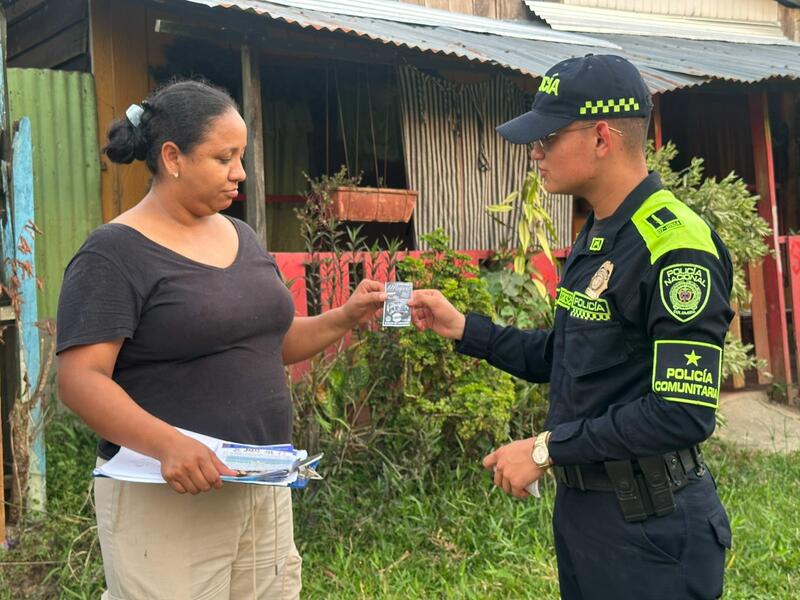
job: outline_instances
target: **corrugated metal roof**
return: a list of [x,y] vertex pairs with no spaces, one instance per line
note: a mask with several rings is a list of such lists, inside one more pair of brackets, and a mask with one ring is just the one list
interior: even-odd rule
[[[352,34],[399,47],[452,56],[511,69],[535,77],[541,76],[554,64],[562,60],[587,54],[615,53],[627,57],[639,68],[652,92],[657,93],[702,84],[714,79],[751,82],[777,77],[800,78],[800,45],[761,45],[711,41],[683,40],[665,37],[653,38],[629,35],[611,35],[595,36],[596,45],[588,46],[467,31],[450,27],[417,25],[368,17],[360,17],[286,6],[260,0],[239,0],[235,2],[216,0],[184,0],[188,2],[215,7],[240,9],[307,28]],[[304,0],[297,1],[330,9],[336,2]],[[519,23],[520,26],[541,29],[540,25]]]
[[685,16],[718,20],[734,20],[752,22],[774,22],[778,20],[778,7],[774,0],[610,0],[559,0],[563,4],[574,6],[581,6],[664,15]]
[[102,222],[100,195],[100,164],[97,143],[97,123],[94,81],[91,74],[40,69],[11,69],[7,70],[10,118],[14,121],[26,116],[30,118],[33,144],[34,220],[44,233],[36,238],[36,272],[44,284],[38,295],[39,318],[55,317],[64,270],[67,263],[92,230]]
[[569,5],[539,0],[525,0],[525,3],[532,12],[556,30],[600,34],[624,34],[644,36],[654,36],[701,40],[713,40],[749,44],[794,44],[784,37],[780,24],[777,20],[771,23],[712,19],[658,14]]
[[[435,9],[394,0],[269,0],[237,0],[233,2],[224,0],[188,0],[193,2],[213,7],[237,8],[304,26],[320,27],[333,31],[342,30],[345,23],[340,22],[342,16],[430,27],[446,27],[463,31],[499,35],[506,37],[589,46],[613,48],[611,43],[576,34],[558,31],[537,23],[517,21],[506,21]],[[334,18],[323,25],[319,20],[327,15]]]
[[606,38],[622,46],[624,50],[623,54],[643,71],[652,69],[662,71],[669,70],[670,75],[682,75],[751,83],[770,78],[800,79],[800,46],[741,44],[727,42],[692,40],[624,35],[607,35]]

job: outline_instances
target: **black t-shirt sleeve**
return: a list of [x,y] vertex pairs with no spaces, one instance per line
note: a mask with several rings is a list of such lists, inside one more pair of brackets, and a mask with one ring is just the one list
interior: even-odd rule
[[132,337],[138,323],[142,304],[135,288],[117,265],[102,255],[91,251],[84,251],[78,253],[67,267],[60,294],[57,317],[57,354],[73,346],[111,341],[115,339]]

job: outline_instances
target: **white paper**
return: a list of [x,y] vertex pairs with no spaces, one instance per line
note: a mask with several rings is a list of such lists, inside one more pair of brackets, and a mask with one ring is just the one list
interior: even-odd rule
[[525,490],[535,498],[540,498],[541,496],[539,490],[538,480],[537,480],[526,486]]
[[[107,477],[124,481],[146,483],[166,483],[161,474],[161,468],[160,461],[122,446],[118,453],[110,460],[93,471],[95,477]],[[288,476],[276,480],[264,481],[251,478],[242,478],[223,476],[222,480],[227,481],[261,485],[270,485],[287,486],[296,480],[298,474],[296,470]],[[180,432],[202,443],[218,455],[223,444],[230,444],[229,442],[194,432],[178,428]],[[305,458],[307,453],[301,450],[295,452],[295,458]],[[289,455],[288,451],[283,453]],[[292,461],[288,461],[290,465]]]

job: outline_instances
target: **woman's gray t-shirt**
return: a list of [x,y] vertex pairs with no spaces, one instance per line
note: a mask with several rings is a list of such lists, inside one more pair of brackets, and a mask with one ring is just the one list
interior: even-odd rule
[[[253,230],[243,222],[232,218],[240,242],[235,261],[225,269],[198,263],[150,240],[136,230],[123,224],[106,224],[93,231],[67,267],[61,291],[57,321],[57,353],[76,346],[124,338],[112,377],[144,410],[174,426],[236,442],[252,444],[290,443],[291,439],[292,407],[282,359],[282,341],[293,319],[294,309],[291,295],[283,283],[275,259],[261,247]],[[97,450],[102,458],[111,458],[119,447],[102,439]]]

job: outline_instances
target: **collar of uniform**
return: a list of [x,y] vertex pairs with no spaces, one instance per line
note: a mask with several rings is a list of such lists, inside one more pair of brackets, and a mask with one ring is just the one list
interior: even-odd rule
[[594,223],[594,212],[591,213],[583,230],[587,235],[584,245],[580,251],[592,254],[604,254],[612,249],[618,232],[630,219],[643,202],[653,194],[663,188],[659,173],[652,170],[629,194],[618,208],[609,218],[602,231],[603,237],[589,240],[588,236]]

